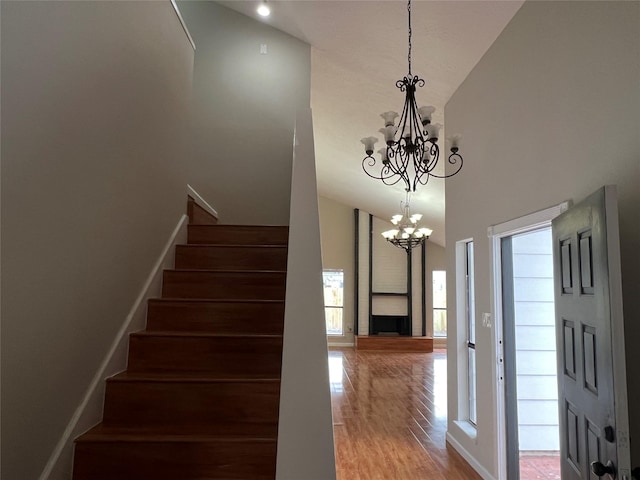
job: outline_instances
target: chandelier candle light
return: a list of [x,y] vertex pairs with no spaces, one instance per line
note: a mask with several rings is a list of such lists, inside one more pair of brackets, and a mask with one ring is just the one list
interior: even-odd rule
[[402,214],[396,214],[391,218],[391,222],[396,228],[382,232],[383,237],[392,244],[409,252],[413,248],[422,244],[432,233],[431,229],[417,226],[422,217],[422,214],[410,214],[409,207],[409,196],[407,191],[407,198],[406,202],[401,202],[401,206]]
[[[361,140],[365,147],[366,155],[362,162],[363,169],[367,175],[388,185],[394,185],[401,180],[404,182],[406,191],[415,191],[418,184],[426,185],[430,177],[447,178],[457,174],[463,166],[463,159],[459,153],[460,135],[450,137],[450,153],[448,163],[457,167],[450,174],[438,175],[433,173],[439,161],[438,137],[442,125],[430,123],[435,109],[431,106],[417,107],[415,96],[416,86],[424,87],[425,81],[412,73],[411,66],[412,33],[411,26],[411,0],[408,0],[408,75],[396,82],[396,87],[406,94],[402,114],[391,111],[380,114],[384,121],[384,127],[379,130],[384,136],[386,147],[378,150],[381,158],[381,168],[377,174],[377,161],[373,156],[374,144],[379,140],[375,137],[368,137]],[[396,127],[395,121],[399,116],[399,121]]]

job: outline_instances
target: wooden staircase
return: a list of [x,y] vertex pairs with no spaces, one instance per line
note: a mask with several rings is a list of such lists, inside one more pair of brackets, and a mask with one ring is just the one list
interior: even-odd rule
[[[107,380],[103,422],[76,439],[73,480],[134,480],[275,479],[288,231],[286,226],[238,226],[190,224],[188,228],[188,244],[176,247],[175,269],[164,272],[162,298],[149,300],[146,330],[131,334],[127,370]],[[194,214],[190,205],[190,219],[208,222],[206,215]]]

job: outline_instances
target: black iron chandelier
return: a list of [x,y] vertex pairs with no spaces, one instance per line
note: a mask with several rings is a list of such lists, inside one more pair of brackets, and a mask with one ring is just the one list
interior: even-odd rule
[[409,192],[407,192],[406,201],[401,203],[401,214],[394,215],[391,219],[391,223],[396,227],[392,229],[382,232],[382,236],[390,243],[409,252],[413,248],[422,244],[432,233],[431,229],[424,227],[419,227],[418,222],[422,219],[422,214],[411,214],[409,204]]
[[[450,153],[448,163],[457,167],[448,174],[440,175],[433,173],[438,164],[440,152],[437,142],[441,125],[430,123],[435,107],[425,106],[418,108],[415,97],[416,86],[423,87],[426,81],[412,74],[411,63],[412,38],[411,19],[411,0],[408,0],[408,75],[396,82],[396,87],[406,94],[402,114],[391,111],[380,114],[384,121],[384,128],[379,130],[384,136],[386,147],[377,151],[381,157],[381,167],[373,156],[374,146],[378,139],[374,137],[363,138],[361,141],[365,146],[366,155],[362,162],[363,169],[367,175],[388,185],[394,185],[402,180],[404,182],[406,191],[415,191],[418,184],[426,185],[430,177],[447,178],[457,174],[463,166],[463,159],[459,152],[459,135],[451,137]],[[400,117],[397,127],[394,120]]]

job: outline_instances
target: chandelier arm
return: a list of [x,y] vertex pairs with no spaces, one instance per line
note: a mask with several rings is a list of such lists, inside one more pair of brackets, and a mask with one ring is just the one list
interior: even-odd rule
[[396,168],[392,163],[384,164],[380,171],[380,175],[374,175],[368,172],[368,167],[375,167],[377,160],[372,156],[368,156],[363,159],[362,165],[364,172],[370,177],[377,180],[381,180],[385,185],[392,186],[396,184],[402,179],[407,186],[408,184],[408,179],[401,171],[397,171]]
[[396,135],[399,131],[400,135],[397,143],[399,147],[400,142],[404,136],[404,131],[407,119],[408,113],[409,95],[410,95],[408,90],[411,86],[409,79],[404,76],[403,80],[399,80],[401,87],[399,87],[401,91],[405,92],[405,100],[402,112],[399,120],[397,129],[396,130]]
[[[406,187],[405,189],[409,189],[411,184],[411,180],[407,172],[407,168],[409,165],[409,155],[407,152],[406,147],[402,150],[398,150],[395,156],[394,160],[398,169],[398,173],[402,178]],[[398,163],[398,157],[400,157],[399,161]]]
[[398,183],[399,183],[400,180],[404,180],[406,185],[406,179],[403,177],[399,175],[398,176],[393,182],[388,181],[388,178],[382,178],[381,180],[384,184],[388,186],[392,186]]
[[416,119],[417,111],[416,113],[415,88],[415,84],[411,95],[407,95],[408,113],[409,129],[412,139],[416,138],[419,132],[417,129]]
[[414,177],[413,186],[413,191],[415,192],[417,185],[425,185],[428,183],[430,175],[426,172],[417,173],[416,171],[416,176]]
[[397,247],[404,249],[408,253],[411,249],[416,247],[420,245],[430,237],[424,236],[419,238],[411,237],[406,239],[400,238],[395,238],[387,239],[388,242]]
[[430,158],[429,162],[425,166],[425,171],[430,174],[436,167],[439,161],[439,151],[440,153],[439,146],[435,143],[429,142],[429,147],[428,145],[429,150]]
[[390,153],[388,156],[391,162],[392,159],[395,166],[396,173],[404,180],[407,190],[410,186],[410,180],[408,175],[407,170],[409,159],[406,149],[400,145],[400,142],[395,142],[397,148],[395,150],[390,148]]
[[[395,175],[400,175],[400,173],[393,170],[392,166],[388,165],[383,165],[380,171],[380,175],[373,175],[369,172],[367,166],[372,168],[376,166],[377,160],[372,156],[366,156],[362,162],[363,169],[366,174],[372,178],[382,180],[391,177]],[[385,172],[390,172],[388,174]]]
[[448,163],[452,165],[457,165],[456,170],[448,174],[442,175],[442,176],[431,173],[430,176],[443,179],[451,177],[455,175],[462,169],[463,165],[463,157],[456,152],[451,154],[448,158]]

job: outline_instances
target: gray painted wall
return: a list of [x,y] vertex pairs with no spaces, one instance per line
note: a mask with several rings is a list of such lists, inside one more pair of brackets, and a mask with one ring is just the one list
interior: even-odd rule
[[[640,351],[635,345],[640,337],[639,257],[640,231],[637,215],[640,196],[640,2],[563,2],[527,1],[450,100],[445,111],[448,131],[464,135],[465,169],[446,185],[446,236],[449,246],[462,239],[473,237],[476,244],[476,318],[482,319],[481,312],[490,312],[490,265],[487,227],[572,199],[577,202],[605,184],[618,184],[625,324],[627,345],[630,406],[640,403],[640,377],[634,374]],[[458,370],[455,322],[450,321],[448,379],[449,432],[492,476],[497,474],[495,379],[493,375],[492,330],[477,323],[478,418],[477,439],[470,438],[454,422],[458,417]],[[449,297],[450,318],[455,318],[455,249],[448,247]],[[632,444],[635,466],[640,465],[640,446],[637,440]],[[631,426],[640,427],[640,411],[631,408]]]
[[183,130],[187,123],[194,54],[170,2],[2,2],[2,11],[2,345],[2,479],[29,480],[38,478],[156,261],[186,206],[186,174]]
[[354,290],[355,280],[354,257],[354,213],[353,208],[325,197],[319,196],[320,231],[322,246],[322,257],[323,269],[342,269],[344,273],[343,336],[328,336],[329,344],[342,343],[353,343],[354,311]]
[[[288,224],[289,214],[293,132],[296,109],[310,107],[310,46],[265,24],[209,1],[179,1],[179,7],[196,45],[193,100],[194,114],[193,150],[189,162],[189,183],[217,209],[222,223]],[[267,55],[260,55],[260,44],[267,44]]]

